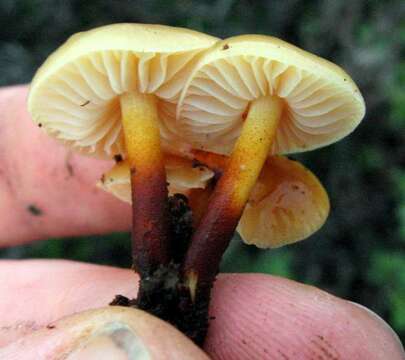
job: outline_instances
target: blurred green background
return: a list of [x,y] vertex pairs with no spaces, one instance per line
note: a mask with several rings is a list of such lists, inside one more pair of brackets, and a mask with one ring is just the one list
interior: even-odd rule
[[[314,1],[290,0],[180,0],[176,1],[154,0],[125,1],[97,0],[0,0],[0,85],[8,85],[30,81],[35,70],[49,54],[73,33],[109,23],[122,22],[157,23],[191,28],[222,37],[245,33],[269,34],[286,40],[339,64],[351,74],[364,95],[367,106],[367,116],[355,133],[337,144],[299,156],[299,160],[303,162],[318,175],[330,194],[332,210],[326,225],[312,238],[301,243],[273,251],[263,251],[243,245],[239,239],[235,238],[223,261],[222,272],[262,272],[276,274],[317,286],[339,296],[361,303],[380,314],[405,340],[405,55],[405,1],[357,0],[336,0]],[[30,245],[1,250],[0,256],[4,258],[65,258],[126,267],[130,266],[130,243],[128,234],[114,234],[108,237],[72,239],[53,239]]]

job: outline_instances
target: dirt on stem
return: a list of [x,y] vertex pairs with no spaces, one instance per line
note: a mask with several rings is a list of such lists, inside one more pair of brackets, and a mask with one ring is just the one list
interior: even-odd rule
[[198,297],[199,301],[195,302],[191,297],[189,287],[183,279],[181,273],[181,266],[193,232],[193,215],[186,196],[179,194],[175,194],[168,199],[171,246],[171,252],[172,258],[169,264],[161,264],[156,268],[142,269],[138,295],[136,299],[130,299],[121,295],[116,296],[110,305],[132,307],[144,310],[172,324],[199,345],[203,344],[208,327],[208,311],[210,296],[210,291],[204,291],[205,297],[199,289]]

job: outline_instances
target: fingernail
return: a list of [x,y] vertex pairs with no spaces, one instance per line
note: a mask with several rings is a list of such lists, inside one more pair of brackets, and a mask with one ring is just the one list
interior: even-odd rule
[[151,357],[145,345],[139,337],[125,324],[116,322],[112,322],[95,331],[85,340],[80,343],[73,352],[70,353],[67,359],[70,360],[81,360],[88,359],[105,360],[109,359],[124,360],[150,360]]

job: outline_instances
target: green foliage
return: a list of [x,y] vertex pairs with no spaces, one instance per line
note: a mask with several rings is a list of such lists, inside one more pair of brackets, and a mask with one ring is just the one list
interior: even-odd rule
[[293,278],[292,265],[293,257],[291,253],[285,248],[269,251],[263,251],[251,245],[244,245],[239,236],[235,236],[225,254],[222,262],[220,272],[249,273],[264,273],[276,275],[288,278]]
[[399,200],[399,205],[397,209],[398,229],[399,237],[405,245],[405,169],[400,170],[396,168],[393,173],[393,177],[396,188],[396,193]]
[[370,283],[374,284],[380,288],[384,289],[384,293],[388,296],[384,300],[386,303],[387,309],[390,309],[392,318],[392,324],[401,331],[405,331],[405,273],[403,270],[405,267],[405,257],[401,254],[380,249],[373,254],[371,258],[371,266],[367,275]]
[[[86,1],[74,0],[2,0],[0,4],[0,20],[2,32],[0,36],[0,85],[27,82],[48,54],[75,32],[104,24],[119,22],[145,22],[189,27],[223,37],[244,33],[262,33],[280,37],[341,65],[351,74],[364,95],[367,106],[367,116],[354,134],[335,145],[298,156],[321,180],[330,194],[332,209],[328,223],[312,239],[274,251],[261,251],[245,245],[236,238],[225,256],[222,271],[264,272],[281,275],[318,286],[335,294],[363,304],[383,316],[401,335],[405,336],[404,252],[405,242],[405,90],[405,28],[403,20],[405,8],[402,0],[379,1],[375,0],[276,0],[272,1],[226,0],[153,0],[121,1],[99,0]],[[95,237],[83,239],[55,240],[1,251],[4,257],[58,257],[123,266],[130,265],[128,235],[112,235],[108,237]]]
[[405,127],[405,91],[404,87],[405,81],[405,61],[399,64],[398,64],[393,73],[393,77],[391,86],[389,87],[390,93],[391,113],[390,124],[392,128],[400,131],[404,131]]
[[51,239],[0,251],[0,255],[9,258],[30,258],[61,259],[90,262],[105,265],[117,266],[127,268],[132,267],[130,234],[126,233],[115,233],[105,237],[99,236],[93,236],[78,238],[56,239]]

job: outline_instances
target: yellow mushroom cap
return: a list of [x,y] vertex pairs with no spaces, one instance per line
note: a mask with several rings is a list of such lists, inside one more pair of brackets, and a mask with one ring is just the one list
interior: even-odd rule
[[204,53],[195,66],[182,92],[177,109],[177,121],[178,131],[189,139],[195,147],[222,154],[229,154],[240,132],[250,102],[265,95],[273,95],[282,98],[285,104],[282,116],[271,151],[272,154],[300,152],[331,144],[347,135],[359,124],[365,113],[364,101],[357,87],[348,74],[336,65],[276,38],[259,35],[243,35],[221,41]]
[[[261,248],[274,248],[305,239],[318,230],[324,223],[329,213],[329,200],[326,192],[321,184],[314,174],[298,162],[279,156],[272,156],[267,159],[242,215],[237,230],[246,243],[255,245]],[[170,194],[179,193],[190,196],[190,190],[206,188],[209,182],[214,176],[214,172],[207,167],[202,165],[195,167],[191,160],[166,154],[165,165]],[[125,202],[131,203],[130,169],[127,161],[122,161],[104,175],[98,186]],[[217,156],[212,158],[209,167],[217,163],[219,169],[223,165],[225,160]]]
[[[209,180],[213,178],[214,172],[204,166],[195,166],[191,160],[171,155],[165,155],[165,165],[169,194],[181,193],[185,195],[192,189],[201,189],[205,188]],[[128,161],[121,161],[110,170],[102,176],[102,178],[97,185],[104,190],[111,193],[121,200],[126,202],[131,203],[130,167]]]
[[298,162],[279,156],[274,156],[268,158],[241,217],[237,230],[246,244],[253,244],[261,248],[274,248],[305,239],[318,230],[324,223],[329,213],[330,206],[327,193],[315,175]]
[[110,157],[118,153],[125,153],[121,128],[121,117],[118,96],[124,92],[137,90],[141,93],[155,93],[159,100],[158,108],[161,122],[163,140],[169,142],[181,141],[173,133],[167,123],[173,121],[176,103],[184,83],[188,77],[189,72],[199,53],[216,42],[216,38],[191,30],[158,25],[134,24],[113,24],[74,35],[48,58],[35,75],[32,83],[28,101],[28,106],[34,121],[53,136],[84,153]]

